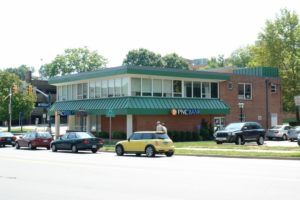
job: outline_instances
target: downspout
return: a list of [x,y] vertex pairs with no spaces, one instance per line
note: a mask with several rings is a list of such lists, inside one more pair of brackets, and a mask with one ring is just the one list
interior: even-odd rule
[[270,128],[269,127],[269,105],[268,90],[269,81],[267,78],[265,81],[265,88],[266,102],[266,129]]

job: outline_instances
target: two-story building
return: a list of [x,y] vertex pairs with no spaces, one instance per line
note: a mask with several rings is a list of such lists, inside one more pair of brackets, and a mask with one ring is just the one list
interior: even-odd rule
[[[59,134],[60,115],[67,115],[69,130],[80,130],[109,131],[110,121],[112,131],[119,131],[126,132],[129,136],[133,131],[150,130],[155,130],[157,120],[165,123],[169,130],[183,131],[194,131],[204,119],[209,124],[227,124],[234,121],[244,120],[258,121],[266,127],[270,125],[272,119],[271,114],[277,114],[276,124],[280,122],[281,104],[280,80],[277,73],[265,73],[271,68],[266,68],[259,71],[248,70],[244,71],[238,70],[232,73],[221,73],[215,72],[183,70],[164,68],[124,66],[120,67],[107,68],[96,71],[54,77],[49,80],[49,84],[57,86],[57,101],[51,108],[51,114],[55,114],[56,133]],[[243,103],[243,113],[239,107],[238,103]],[[271,92],[275,88],[276,92]]]

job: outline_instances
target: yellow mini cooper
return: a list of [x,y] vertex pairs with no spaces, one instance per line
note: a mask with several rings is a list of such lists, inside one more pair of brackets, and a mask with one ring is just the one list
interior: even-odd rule
[[174,153],[174,146],[173,141],[169,138],[167,134],[162,132],[156,131],[142,131],[138,132],[135,132],[126,140],[118,142],[115,147],[115,151],[118,156],[122,156],[125,153],[135,153],[138,157],[142,154],[146,154],[147,157],[154,157],[156,153],[157,154],[164,154],[169,157],[173,155]]

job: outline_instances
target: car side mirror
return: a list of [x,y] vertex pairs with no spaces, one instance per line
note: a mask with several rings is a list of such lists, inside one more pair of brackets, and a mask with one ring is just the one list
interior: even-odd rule
[[130,138],[128,138],[128,142],[130,142]]

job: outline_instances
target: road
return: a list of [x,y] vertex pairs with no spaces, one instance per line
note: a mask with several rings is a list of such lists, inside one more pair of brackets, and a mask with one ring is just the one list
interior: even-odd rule
[[245,200],[262,199],[299,199],[298,193],[300,182],[300,161],[283,160],[245,159],[176,156],[171,157],[159,156],[155,158],[128,156],[118,157],[114,154],[99,152],[95,154],[88,152],[75,154],[67,152],[54,153],[43,149],[37,150],[15,150],[13,147],[0,148],[0,199],[7,200],[19,200],[23,199],[38,200],[90,200],[99,199],[162,200],[217,199],[228,200],[241,199]]

